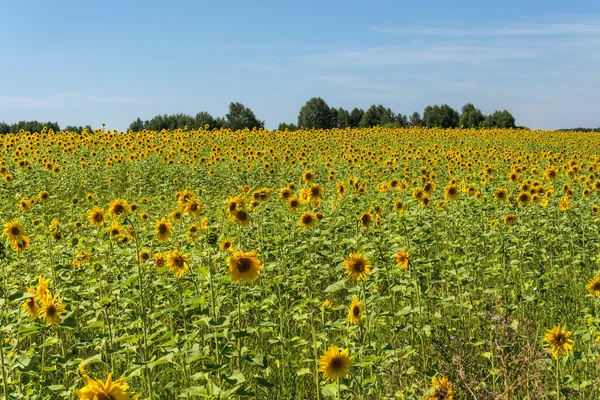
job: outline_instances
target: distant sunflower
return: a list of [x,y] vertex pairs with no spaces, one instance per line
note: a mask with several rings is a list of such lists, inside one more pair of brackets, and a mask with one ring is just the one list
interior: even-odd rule
[[509,213],[504,216],[503,220],[506,225],[514,225],[516,222],[518,218],[517,215]]
[[595,276],[586,286],[587,290],[593,295],[596,297],[600,297],[600,276]]
[[165,254],[163,253],[156,253],[153,255],[154,265],[156,269],[160,269],[166,266],[167,264],[167,258]]
[[181,278],[188,272],[189,268],[187,254],[182,254],[179,250],[175,250],[167,254],[167,263],[169,267],[170,272],[179,278]]
[[458,188],[455,184],[451,184],[445,187],[444,196],[447,199],[456,199],[458,198],[460,193]]
[[285,200],[289,199],[292,194],[292,191],[287,187],[280,189],[279,195],[280,199]]
[[24,237],[20,240],[11,242],[11,247],[18,253],[20,253],[29,248],[30,242],[31,244],[31,239],[27,236],[22,236]]
[[328,350],[323,350],[321,357],[318,361],[319,367],[319,372],[322,372],[324,376],[327,380],[334,381],[344,378],[349,374],[349,368],[353,363],[349,355],[348,349],[341,350],[341,352],[337,346],[331,346]]
[[112,219],[117,219],[122,215],[126,215],[130,213],[130,208],[128,204],[124,200],[120,199],[115,199],[110,203],[108,212]]
[[228,212],[230,215],[235,217],[236,214],[239,209],[244,209],[245,207],[245,202],[244,197],[238,195],[229,199],[227,202],[227,206]]
[[401,270],[405,270],[408,268],[409,262],[412,260],[407,251],[401,250],[396,254],[396,262],[398,266]]
[[125,378],[121,378],[114,381],[112,379],[112,373],[109,373],[106,382],[102,382],[101,380],[94,380],[86,374],[82,376],[86,384],[86,386],[81,389],[75,391],[75,392],[80,400],[129,400],[132,398],[130,393],[128,392],[129,386],[125,384]]
[[170,218],[175,222],[180,222],[182,218],[182,212],[178,209],[174,209],[170,214]]
[[232,282],[242,284],[256,280],[259,276],[259,272],[263,270],[263,268],[256,252],[245,252],[241,250],[233,251],[227,261],[228,265],[228,274],[232,276]]
[[494,200],[497,201],[504,202],[508,200],[508,195],[507,190],[502,188],[499,188],[495,191],[494,196]]
[[564,198],[559,201],[559,207],[560,211],[565,212],[569,210],[570,210],[571,206],[569,200],[566,198]]
[[13,242],[17,242],[22,241],[26,234],[25,229],[21,223],[17,218],[13,220],[5,223],[4,226],[3,234],[6,235],[9,240]]
[[234,220],[238,223],[243,226],[246,226],[250,224],[251,220],[250,214],[244,209],[238,209],[234,215]]
[[162,220],[157,221],[154,230],[155,231],[157,240],[161,242],[167,242],[170,238],[172,234],[172,228],[171,223],[165,218],[160,219]]
[[287,201],[287,206],[290,210],[295,211],[299,209],[300,205],[300,200],[295,196],[291,196]]
[[360,302],[358,297],[354,296],[349,308],[348,315],[347,315],[349,322],[353,325],[357,325],[362,321],[363,315],[364,306]]
[[88,219],[91,225],[95,227],[102,227],[105,222],[105,218],[106,220],[104,209],[100,207],[94,207],[89,211],[88,215]]
[[151,259],[151,253],[150,249],[146,248],[143,248],[139,253],[139,259],[141,262],[145,262]]
[[118,223],[117,222],[113,222],[109,230],[109,236],[114,239],[119,239],[125,232],[124,228]]
[[45,202],[49,200],[50,196],[49,192],[45,190],[39,193],[38,196],[40,200],[40,201]]
[[312,212],[308,211],[306,211],[301,215],[299,220],[300,224],[302,227],[307,229],[312,227],[317,221],[317,217]]
[[362,280],[367,278],[370,272],[370,260],[359,253],[351,253],[344,261],[345,266],[344,267],[347,271],[348,277],[356,281]]
[[573,341],[570,337],[573,333],[570,331],[564,330],[560,328],[560,324],[547,331],[543,339],[544,343],[544,347],[550,347],[552,356],[555,358],[557,358],[559,354],[567,354],[574,349],[572,345]]
[[302,177],[305,182],[310,184],[311,183],[313,182],[315,177],[314,173],[310,170],[306,170],[308,171],[304,172],[303,177]]
[[527,192],[522,192],[518,195],[517,200],[519,204],[519,205],[524,206],[531,202],[531,197],[529,193]]
[[199,201],[193,198],[188,201],[186,206],[185,207],[185,211],[189,217],[194,218],[198,217],[200,215],[201,211],[201,205]]
[[362,213],[359,217],[359,222],[362,227],[367,228],[372,224],[373,220],[373,216],[370,210]]
[[233,250],[233,244],[231,239],[227,238],[226,238],[222,240],[220,244],[220,249],[225,252],[228,252]]
[[65,309],[63,305],[59,304],[57,300],[57,295],[51,296],[49,293],[46,297],[42,297],[41,301],[42,305],[40,316],[43,319],[45,319],[47,324],[56,324],[60,323],[60,317],[65,313]]
[[310,192],[310,197],[313,199],[320,199],[323,193],[323,189],[322,185],[318,184],[314,184],[309,188]]
[[430,392],[425,396],[424,400],[453,400],[453,391],[451,382],[445,377],[441,377],[439,378],[432,378]]

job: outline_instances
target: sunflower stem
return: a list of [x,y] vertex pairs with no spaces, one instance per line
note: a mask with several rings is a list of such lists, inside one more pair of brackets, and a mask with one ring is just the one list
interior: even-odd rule
[[4,337],[3,333],[0,332],[0,361],[2,368],[2,376],[3,388],[4,400],[8,400],[8,386],[5,367],[4,360]]
[[239,356],[238,361],[238,367],[241,371],[242,348],[241,337],[241,284],[242,283],[238,284],[237,292],[238,302],[238,336],[239,334],[238,341],[238,352]]

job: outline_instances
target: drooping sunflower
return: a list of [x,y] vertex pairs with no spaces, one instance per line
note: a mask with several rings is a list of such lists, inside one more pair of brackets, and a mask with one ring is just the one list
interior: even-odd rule
[[239,209],[244,209],[245,207],[245,200],[243,196],[238,195],[229,199],[227,202],[227,209],[229,214],[234,217]]
[[407,251],[401,250],[396,254],[396,262],[398,266],[401,270],[405,270],[408,268],[409,262],[412,260]]
[[600,275],[596,275],[586,286],[587,290],[593,295],[596,297],[600,297]]
[[40,313],[40,317],[45,320],[47,324],[56,324],[60,323],[60,318],[65,312],[64,306],[57,302],[57,295],[52,296],[48,293],[46,296],[41,298],[41,303],[42,307]]
[[349,307],[348,315],[347,315],[349,322],[353,325],[357,325],[362,321],[363,315],[364,305],[361,304],[358,297],[354,296],[352,301]]
[[22,240],[16,241],[11,242],[11,247],[18,253],[20,253],[26,250],[29,246],[31,242],[31,239],[27,236],[23,236]]
[[39,308],[38,304],[35,299],[36,291],[34,287],[29,287],[27,291],[28,294],[31,294],[35,296],[31,297],[30,297],[26,299],[22,306],[27,312],[29,315],[35,318],[37,317],[39,312]]
[[86,374],[82,376],[87,386],[75,391],[80,400],[131,400],[131,395],[128,390],[129,386],[125,384],[125,378],[121,378],[114,381],[112,379],[112,373],[109,373],[106,382],[102,382],[101,380],[95,380]]
[[189,217],[194,218],[198,217],[200,215],[201,211],[201,205],[199,201],[194,198],[191,198],[187,203],[185,207],[185,211]]
[[359,222],[362,227],[367,228],[372,224],[373,220],[373,216],[371,210],[364,212],[359,216]]
[[15,242],[22,241],[27,235],[25,229],[21,223],[17,218],[13,220],[5,223],[4,226],[3,234],[7,236],[10,241]]
[[516,222],[518,218],[517,215],[510,213],[504,216],[503,220],[506,225],[514,225]]
[[347,271],[348,277],[356,281],[362,280],[367,278],[370,272],[370,260],[359,253],[351,253],[344,261],[345,266],[344,267]]
[[238,223],[243,226],[246,226],[250,224],[251,220],[250,214],[244,209],[239,209],[235,212],[234,216],[234,220]]
[[188,259],[187,258],[187,254],[182,254],[179,250],[175,250],[167,254],[167,261],[169,268],[170,272],[179,278],[181,278],[186,274],[189,269]]
[[451,382],[445,377],[441,377],[439,378],[433,378],[431,383],[430,392],[425,396],[424,400],[453,400],[453,391]]
[[232,276],[232,282],[242,284],[256,280],[259,276],[259,272],[263,270],[263,268],[258,257],[258,253],[254,252],[245,252],[242,250],[233,250],[227,261],[228,263],[228,274]]
[[444,196],[447,199],[456,199],[459,197],[460,193],[458,188],[455,184],[451,184],[445,187]]
[[130,213],[130,208],[128,204],[128,203],[121,199],[115,199],[110,203],[108,212],[112,219],[117,219],[122,215],[126,215]]
[[338,379],[345,378],[349,373],[349,369],[353,362],[349,355],[348,349],[341,350],[336,346],[331,346],[328,350],[323,350],[322,354],[318,362],[319,366],[319,372],[322,372],[326,379],[332,381],[337,381]]
[[551,353],[554,358],[558,358],[558,355],[567,354],[573,350],[573,340],[569,338],[573,333],[570,331],[564,330],[558,325],[547,331],[543,339],[544,347],[548,347],[551,349]]
[[48,285],[49,281],[44,277],[41,274],[38,279],[38,284],[36,292],[37,296],[37,298],[41,300],[42,299],[46,297],[49,293],[48,289]]
[[299,222],[302,227],[306,229],[311,228],[317,221],[317,217],[312,212],[308,211],[305,211],[300,217]]
[[153,256],[154,261],[154,265],[156,269],[160,269],[166,266],[167,262],[166,255],[163,253],[155,253]]
[[322,185],[318,184],[314,184],[309,188],[310,192],[310,198],[313,199],[320,199],[323,193],[323,189]]
[[172,234],[172,227],[170,222],[165,218],[163,218],[157,222],[154,228],[156,235],[157,240],[161,242],[167,242],[170,238]]
[[105,216],[105,212],[103,208],[99,207],[94,207],[89,211],[88,215],[88,219],[91,225],[95,227],[102,227],[105,222],[106,217]]

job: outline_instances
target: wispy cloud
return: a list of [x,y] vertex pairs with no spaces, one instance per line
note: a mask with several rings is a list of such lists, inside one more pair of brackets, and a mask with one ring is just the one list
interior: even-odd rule
[[419,26],[409,27],[375,27],[371,29],[376,32],[412,36],[443,36],[466,37],[502,37],[535,36],[573,36],[600,35],[600,21],[591,21],[583,23],[563,23],[541,24],[534,24],[518,26],[508,26],[489,28],[478,28],[468,29]]
[[22,108],[32,108],[49,107],[55,105],[64,105],[73,102],[102,103],[125,104],[135,104],[139,105],[154,104],[155,102],[134,97],[118,96],[105,96],[89,95],[74,93],[59,93],[54,95],[42,97],[22,96],[0,96],[0,107],[7,108],[7,107]]

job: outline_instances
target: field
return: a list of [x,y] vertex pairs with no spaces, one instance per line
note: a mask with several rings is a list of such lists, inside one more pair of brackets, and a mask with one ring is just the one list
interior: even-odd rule
[[599,398],[600,348],[599,275],[600,137],[595,133],[512,130],[460,130],[377,128],[322,131],[216,131],[40,133],[25,132],[0,137],[0,190],[1,342],[3,395],[11,399],[187,399],[212,398],[303,399],[488,399]]

